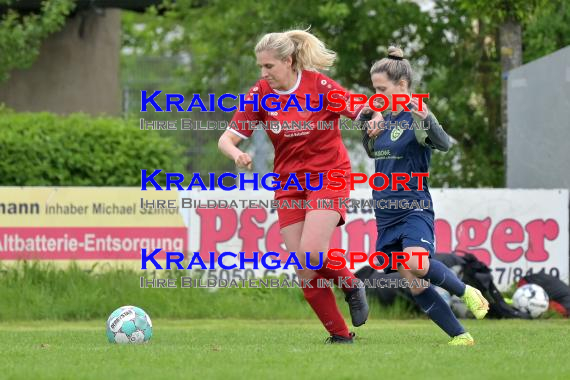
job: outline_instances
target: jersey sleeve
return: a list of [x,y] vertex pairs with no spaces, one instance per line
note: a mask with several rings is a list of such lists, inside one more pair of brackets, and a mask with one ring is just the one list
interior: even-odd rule
[[238,109],[234,114],[231,121],[229,130],[243,139],[248,139],[253,133],[258,122],[264,120],[264,111],[261,106],[262,92],[262,87],[259,81],[245,94],[245,100],[250,101],[257,98],[257,105],[255,106],[251,103],[245,104],[243,111],[239,111],[239,102],[238,105]]
[[331,104],[336,107],[340,104],[337,102],[329,102],[327,98],[327,94],[331,91],[339,91],[342,93],[337,93],[330,95],[334,99],[341,99],[345,101],[346,105],[345,109],[337,112],[331,111],[351,119],[355,120],[364,106],[360,105],[355,106],[354,111],[350,111],[350,95],[352,94],[339,84],[333,80],[322,74],[320,74],[318,80],[317,88],[319,92],[324,94],[324,105],[325,109],[329,104]]
[[[413,118],[417,125],[414,129],[416,139],[420,145],[434,149],[437,149],[446,152],[450,149],[451,145],[450,137],[444,130],[433,113],[429,112],[428,116],[425,121],[420,120],[418,116],[414,114]],[[428,125],[427,129],[424,129],[424,123]]]

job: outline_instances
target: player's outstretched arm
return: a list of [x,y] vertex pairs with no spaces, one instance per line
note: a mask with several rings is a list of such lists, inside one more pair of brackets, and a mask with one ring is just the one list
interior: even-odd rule
[[[425,130],[421,129],[415,129],[416,133],[416,137],[418,137],[419,133],[423,132],[424,136],[424,144],[432,148],[445,152],[449,151],[451,144],[449,135],[445,131],[438,121],[436,117],[430,112],[427,118],[423,120],[423,124],[426,128]],[[418,142],[422,143],[419,139]]]
[[237,147],[243,139],[231,131],[230,130],[226,130],[219,139],[218,143],[218,147],[221,152],[227,157],[233,160],[238,168],[246,168],[250,171],[252,168],[252,159],[250,155],[242,151]]
[[425,103],[423,103],[422,111],[418,111],[418,100],[414,98],[412,101],[412,108],[413,118],[420,127],[415,127],[414,129],[417,141],[422,145],[445,152],[449,151],[451,144],[450,138],[438,121],[434,114],[428,109]]

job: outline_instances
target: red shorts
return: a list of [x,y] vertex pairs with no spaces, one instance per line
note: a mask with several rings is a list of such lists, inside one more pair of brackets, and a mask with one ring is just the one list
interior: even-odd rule
[[[350,172],[345,178],[347,186],[344,190],[332,190],[326,189],[328,182],[325,172],[323,179],[323,185],[321,189],[314,191],[306,189],[304,177],[302,181],[299,175],[299,181],[304,190],[298,190],[296,187],[289,190],[284,190],[280,189],[275,191],[275,199],[279,201],[279,208],[277,209],[279,224],[281,229],[288,226],[305,220],[306,213],[315,210],[332,210],[337,211],[340,215],[340,219],[337,226],[344,225],[347,211],[345,205],[350,193]],[[316,187],[319,183],[317,174],[311,180],[311,185]],[[338,182],[333,184],[338,186]]]

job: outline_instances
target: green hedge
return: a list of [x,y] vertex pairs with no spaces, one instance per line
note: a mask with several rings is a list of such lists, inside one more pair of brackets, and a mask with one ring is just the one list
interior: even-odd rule
[[186,163],[185,148],[174,139],[161,135],[159,131],[139,131],[137,121],[127,121],[118,118],[102,117],[94,117],[83,114],[74,114],[67,116],[59,116],[47,113],[15,113],[0,108],[0,185],[11,186],[140,186],[140,169],[162,169],[169,172],[184,172]]

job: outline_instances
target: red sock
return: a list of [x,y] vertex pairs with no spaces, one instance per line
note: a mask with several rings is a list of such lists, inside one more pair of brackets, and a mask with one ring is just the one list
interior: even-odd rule
[[350,337],[350,333],[342,315],[340,312],[336,303],[336,299],[331,288],[325,287],[320,288],[316,286],[318,277],[309,282],[314,288],[303,287],[304,296],[324,326],[331,335],[337,335],[345,337]]
[[345,293],[353,289],[353,282],[357,279],[351,271],[346,267],[338,270],[327,268],[325,263],[321,269],[315,270],[321,276],[328,280],[333,280],[335,284],[341,288]]

